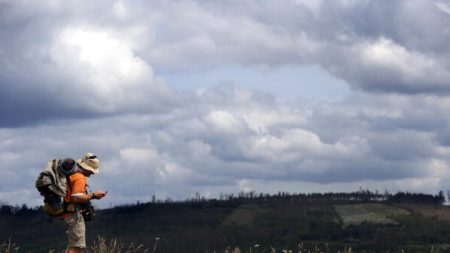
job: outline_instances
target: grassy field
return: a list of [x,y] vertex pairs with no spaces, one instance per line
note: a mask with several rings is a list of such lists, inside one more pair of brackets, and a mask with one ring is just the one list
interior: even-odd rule
[[336,205],[334,206],[337,212],[340,216],[342,220],[344,227],[352,225],[361,225],[362,223],[385,224],[383,225],[392,224],[398,224],[393,218],[395,217],[408,215],[412,214],[407,209],[397,206],[378,203],[364,203],[360,204],[356,204]]
[[[228,247],[221,251],[212,251],[215,253],[287,253],[358,253],[358,251],[354,251],[351,247],[344,247],[342,250],[332,251],[328,248],[326,243],[322,246],[317,245],[310,249],[306,248],[303,243],[299,243],[296,249],[277,249],[272,247],[268,248],[261,247],[259,244],[253,245],[248,248],[244,249],[237,247]],[[133,244],[126,245],[117,239],[107,240],[103,238],[99,237],[87,250],[92,253],[152,253],[161,252],[158,248],[158,244],[159,238],[156,238],[155,242],[152,248],[145,248],[143,244]],[[22,252],[19,246],[11,242],[6,242],[0,245],[0,253],[18,253]],[[440,245],[435,247],[431,246],[427,251],[422,251],[422,253],[426,253],[447,252],[448,246],[444,246]],[[407,248],[400,248],[397,253],[407,253],[409,252]],[[57,251],[53,250],[49,250],[48,253],[65,253],[65,250]],[[388,250],[384,253],[395,253]],[[26,251],[29,253],[34,253],[31,251]],[[184,252],[192,252],[187,250]],[[363,253],[367,251],[360,251]]]
[[411,204],[402,204],[398,206],[410,212],[425,216],[426,217],[434,219],[441,220],[450,221],[450,206],[433,206],[429,205]]
[[[406,253],[441,252],[450,252],[450,207],[436,205],[400,204],[372,202],[334,201],[296,201],[287,199],[272,201],[246,201],[182,203],[150,203],[120,207],[99,211],[94,221],[87,223],[88,245],[99,245],[98,235],[102,235],[104,245],[119,237],[122,251],[127,253],[125,245],[143,245],[137,250],[152,252],[155,245],[155,237],[160,238],[155,252],[173,253],[200,252],[204,253],[223,252],[273,252],[272,248],[278,252],[327,252],[331,253],[342,252],[345,247],[351,247],[352,252],[370,253],[402,252]],[[20,246],[20,252],[48,252],[51,248],[59,252],[65,248],[64,226],[60,221],[48,217],[40,211],[34,211],[26,214],[0,215],[0,242],[14,242]],[[0,251],[1,253],[14,252],[10,246],[9,251]]]
[[258,217],[265,214],[268,210],[261,207],[262,206],[254,205],[242,205],[242,206],[236,209],[231,213],[227,216],[225,218],[222,224],[222,226],[249,226],[249,227],[253,226]]
[[[120,240],[114,239],[108,241],[103,238],[99,237],[97,241],[94,242],[92,246],[88,248],[88,252],[95,253],[153,253],[160,252],[158,245],[159,238],[156,238],[155,243],[151,249],[145,248],[143,244],[134,244],[124,245]],[[323,248],[316,246],[312,249],[306,249],[301,242],[296,249],[276,249],[272,247],[268,248],[264,248],[259,245],[253,245],[246,249],[242,249],[238,247],[229,247],[221,251],[217,251],[217,253],[221,252],[226,253],[265,253],[263,252],[272,253],[321,253],[356,253],[350,248],[345,248],[336,252],[330,252],[327,248]],[[0,253],[17,253],[21,252],[20,247],[11,242],[0,244]],[[58,253],[54,250],[49,250],[48,253]],[[64,253],[65,249],[59,252]],[[188,249],[186,252],[190,252]]]

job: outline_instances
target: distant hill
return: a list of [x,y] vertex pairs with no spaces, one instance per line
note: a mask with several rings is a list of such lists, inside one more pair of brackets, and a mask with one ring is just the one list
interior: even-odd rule
[[[442,205],[444,198],[442,192],[436,195],[402,193],[390,194],[381,194],[364,191],[353,193],[299,194],[280,193],[276,195],[246,193],[225,196],[220,200],[207,200],[199,198],[180,202],[160,201],[123,206],[98,211],[95,221],[87,223],[88,239],[90,243],[99,235],[105,238],[119,238],[125,243],[134,242],[143,244],[148,248],[152,248],[156,237],[160,238],[157,252],[222,252],[228,247],[238,246],[247,249],[258,244],[261,251],[268,250],[272,247],[280,249],[296,249],[300,243],[309,248],[320,247],[331,252],[350,246],[357,252],[386,252],[390,250],[409,252],[430,252],[431,246],[435,252],[450,252],[450,208]],[[63,223],[57,219],[48,217],[38,208],[4,206],[0,207],[0,243],[10,239],[20,246],[23,251],[46,252],[50,249],[64,249],[66,242]]]

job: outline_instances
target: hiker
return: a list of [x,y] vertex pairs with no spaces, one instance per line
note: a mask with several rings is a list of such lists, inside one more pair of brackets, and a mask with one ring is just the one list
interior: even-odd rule
[[86,190],[86,178],[93,174],[97,174],[99,169],[99,161],[96,156],[91,153],[86,153],[82,158],[76,161],[75,171],[70,175],[67,189],[64,199],[65,204],[72,205],[75,211],[70,213],[66,213],[61,216],[61,219],[66,223],[67,227],[68,244],[66,253],[74,253],[85,252],[86,246],[85,225],[85,221],[81,212],[80,206],[89,202],[90,200],[103,198],[107,192],[97,191],[88,194]]

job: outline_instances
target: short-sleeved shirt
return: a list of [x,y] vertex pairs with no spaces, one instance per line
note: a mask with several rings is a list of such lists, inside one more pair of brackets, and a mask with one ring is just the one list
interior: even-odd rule
[[[69,176],[70,182],[70,186],[67,187],[66,196],[65,194],[64,201],[66,203],[72,203],[73,201],[73,194],[85,194],[86,190],[86,176],[84,176],[81,172],[77,172]],[[61,216],[64,218],[70,216],[70,214],[65,214]],[[76,206],[79,204],[75,203],[73,204]]]

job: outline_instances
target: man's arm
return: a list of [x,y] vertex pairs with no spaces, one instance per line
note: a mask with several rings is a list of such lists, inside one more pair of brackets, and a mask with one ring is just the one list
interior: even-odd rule
[[107,193],[107,192],[100,191],[96,191],[96,192],[85,194],[87,193],[82,193],[72,194],[73,200],[74,202],[79,203],[86,203],[91,200],[94,199],[100,199],[104,197]]

